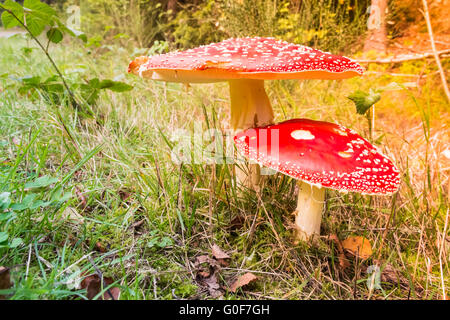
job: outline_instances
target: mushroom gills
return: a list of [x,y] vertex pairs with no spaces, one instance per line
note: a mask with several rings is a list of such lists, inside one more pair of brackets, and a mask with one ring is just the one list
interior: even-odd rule
[[306,241],[310,240],[315,236],[319,236],[323,209],[324,208],[325,188],[312,185],[298,180],[299,191],[298,196],[297,208],[294,212],[295,218],[295,225],[297,233],[296,238],[297,241]]

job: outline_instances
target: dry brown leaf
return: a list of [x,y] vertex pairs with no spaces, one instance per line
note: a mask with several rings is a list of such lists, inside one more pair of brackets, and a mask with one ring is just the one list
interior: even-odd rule
[[234,293],[237,289],[242,287],[257,279],[257,277],[253,274],[249,272],[240,276],[230,287],[230,291]]
[[212,247],[212,254],[217,261],[218,261],[220,265],[225,267],[229,265],[229,263],[228,261],[231,257],[221,249],[218,245],[214,244]]
[[197,270],[196,275],[196,280],[200,286],[205,287],[211,297],[217,298],[223,295],[216,273],[220,268],[218,261],[206,255],[202,255],[197,257],[194,265]]
[[[10,269],[2,266],[0,266],[0,290],[4,290],[8,289],[12,287],[12,284],[10,278]],[[5,296],[0,295],[0,300],[2,300],[6,298]]]
[[105,247],[103,246],[101,242],[96,242],[95,247],[96,250],[102,253],[105,253],[106,251]]
[[217,260],[222,259],[228,259],[231,257],[223,251],[218,245],[214,244],[212,247],[212,253],[213,255]]
[[217,267],[218,265],[217,261],[213,259],[207,255],[201,255],[203,256],[199,256],[196,258],[195,267],[201,267],[199,266],[207,262],[208,265],[213,267]]
[[[81,288],[87,290],[87,297],[90,301],[102,291],[101,279],[97,274],[93,274],[86,277],[82,280],[81,284]],[[102,293],[98,300],[118,300],[120,295],[120,289],[116,287],[112,287]],[[103,290],[114,282],[112,278],[107,277],[103,277],[104,284],[103,286]]]
[[399,284],[403,287],[408,287],[409,283],[408,279],[403,276],[398,272],[396,270],[392,265],[388,264],[386,265],[385,265],[381,272],[381,281],[384,282],[389,282],[395,284]]
[[118,192],[120,197],[122,201],[125,201],[130,198],[131,194],[129,191],[130,190],[124,189],[120,189]]
[[361,236],[351,236],[341,242],[344,249],[352,255],[360,258],[363,260],[368,259],[372,254],[372,248],[371,244],[369,240]]
[[66,220],[69,220],[76,223],[83,224],[84,222],[84,217],[80,214],[78,212],[75,208],[71,207],[68,207],[62,212],[61,217]]

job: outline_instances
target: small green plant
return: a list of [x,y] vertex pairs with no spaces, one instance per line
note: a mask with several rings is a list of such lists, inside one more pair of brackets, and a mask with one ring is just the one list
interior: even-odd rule
[[356,90],[353,94],[347,97],[355,103],[357,113],[366,117],[368,123],[370,140],[373,140],[373,129],[374,131],[373,117],[369,111],[372,106],[381,99],[381,90],[376,90],[370,89],[368,93],[360,90]]
[[[44,94],[46,99],[56,103],[60,102],[59,96],[65,90],[69,96],[72,104],[76,110],[86,113],[92,116],[94,114],[88,106],[82,107],[83,104],[79,101],[52,57],[49,52],[50,44],[59,44],[63,39],[65,35],[81,39],[84,43],[88,41],[87,36],[83,33],[66,26],[59,18],[56,11],[48,5],[38,0],[25,0],[23,6],[18,3],[11,0],[6,0],[4,3],[0,3],[0,9],[4,10],[1,16],[2,23],[5,29],[16,27],[22,27],[44,53],[51,64],[57,75],[43,80],[38,76],[31,76],[19,79],[23,85],[19,92],[27,92],[32,88]],[[93,79],[86,84],[80,84],[82,92],[88,94],[83,96],[85,102],[89,105],[95,102],[98,95],[98,91],[102,89],[109,89],[117,92],[121,92],[131,90],[131,86],[117,81]],[[37,38],[46,30],[46,43]],[[58,77],[61,83],[57,83]],[[33,48],[28,48],[30,52]]]

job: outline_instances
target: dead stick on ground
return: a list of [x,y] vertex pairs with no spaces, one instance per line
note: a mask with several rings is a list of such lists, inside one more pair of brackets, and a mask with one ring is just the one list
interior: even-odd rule
[[423,13],[426,21],[429,35],[432,48],[433,52],[439,71],[444,89],[446,95],[449,102],[450,102],[450,93],[447,82],[446,78],[441,62],[439,58],[439,54],[437,52],[434,39],[432,28],[429,14],[427,2],[426,0],[422,0],[424,9]]
[[[428,52],[426,53],[420,54],[416,54],[400,55],[396,57],[381,59],[354,59],[359,63],[377,63],[381,64],[398,63],[416,60],[419,60],[435,56],[435,52]],[[446,50],[435,51],[438,56],[450,53],[450,49],[444,49]]]

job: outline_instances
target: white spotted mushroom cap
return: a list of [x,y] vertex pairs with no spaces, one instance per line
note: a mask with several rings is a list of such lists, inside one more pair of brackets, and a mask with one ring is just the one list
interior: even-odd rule
[[328,53],[301,45],[291,43],[273,38],[250,37],[246,38],[234,38],[184,51],[177,51],[149,57],[139,57],[130,63],[127,71],[144,77],[159,80],[179,82],[211,82],[242,78],[267,80],[280,79],[343,79],[362,75],[364,68],[356,62],[349,58]]
[[391,194],[398,190],[400,179],[399,172],[390,159],[383,155],[370,143],[352,130],[333,123],[303,119],[293,119],[278,124],[265,127],[249,129],[239,133],[234,138],[237,148],[246,157],[262,165],[273,169],[292,177],[320,187],[332,188],[341,191],[348,191],[366,194]]

